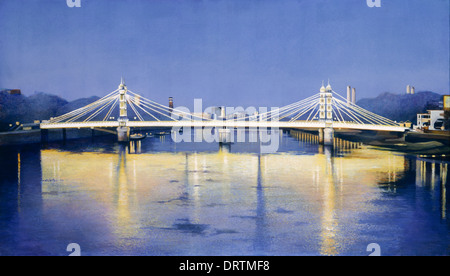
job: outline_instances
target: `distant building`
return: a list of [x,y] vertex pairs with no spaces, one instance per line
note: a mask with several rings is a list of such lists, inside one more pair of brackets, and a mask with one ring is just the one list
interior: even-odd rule
[[204,112],[200,113],[192,113],[191,116],[192,114],[192,119],[194,119],[195,120],[200,118],[205,119],[212,119],[212,114]]
[[437,130],[442,130],[444,119],[444,111],[442,110],[428,110],[428,113],[417,114],[417,125],[416,127],[420,129]]
[[356,88],[349,86],[347,86],[347,104],[353,103],[351,104],[356,104]]
[[406,90],[406,94],[415,94],[415,87],[410,85],[407,85]]
[[356,88],[352,88],[352,103],[355,104],[356,104]]
[[40,124],[38,123],[31,123],[27,124],[22,124],[21,126],[22,130],[27,131],[31,130],[35,130],[40,129]]
[[221,116],[222,112],[222,107],[212,107],[211,109],[212,117],[213,119],[217,119]]
[[404,122],[400,122],[399,125],[403,127],[410,128],[412,127],[412,122],[408,121]]
[[224,106],[220,106],[218,107],[211,107],[211,111],[212,119],[217,119],[221,120],[226,119],[226,107]]
[[245,118],[247,114],[246,113],[245,111],[236,111],[236,112],[230,115],[229,117],[233,118],[231,119],[236,119]]
[[347,86],[347,104],[350,104],[352,102],[352,98],[351,96],[352,90],[351,86]]
[[1,91],[9,94],[12,95],[21,95],[21,90],[19,89],[4,89],[6,90],[3,90]]
[[446,110],[450,110],[450,95],[444,95],[443,98],[443,109]]

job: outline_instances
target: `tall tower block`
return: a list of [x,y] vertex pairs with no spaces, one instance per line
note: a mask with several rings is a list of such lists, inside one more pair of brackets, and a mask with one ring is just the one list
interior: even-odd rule
[[347,86],[347,104],[350,104],[351,100],[351,88],[352,90],[351,86]]
[[169,97],[169,111],[172,113],[174,105],[173,104],[173,97]]
[[406,94],[411,94],[411,86],[409,85],[407,85],[406,90]]
[[356,89],[354,88],[352,88],[352,103],[355,104],[356,104]]

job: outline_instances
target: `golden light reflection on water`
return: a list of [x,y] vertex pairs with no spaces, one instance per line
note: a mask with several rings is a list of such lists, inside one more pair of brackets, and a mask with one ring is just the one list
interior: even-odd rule
[[[321,254],[324,255],[336,255],[338,252],[338,242],[336,239],[336,233],[338,230],[338,222],[335,218],[334,211],[335,213],[335,203],[336,199],[335,188],[335,184],[333,180],[333,173],[326,173],[326,175],[323,184],[323,201],[324,199],[323,207],[322,228],[321,239],[322,237]],[[327,164],[326,168],[333,170],[332,164],[330,160],[327,160]]]
[[[217,228],[225,228],[229,222],[226,218],[216,219],[213,214],[208,214],[201,208],[215,204],[235,206],[248,206],[257,205],[257,211],[262,220],[256,221],[255,232],[265,225],[268,216],[266,208],[268,198],[274,204],[288,208],[301,204],[307,207],[310,217],[320,217],[320,223],[318,235],[320,241],[320,255],[338,255],[343,248],[342,225],[352,222],[358,218],[339,217],[338,213],[367,211],[374,207],[369,202],[379,196],[377,184],[394,182],[409,168],[404,156],[390,152],[383,152],[366,147],[350,152],[345,157],[333,157],[330,149],[324,148],[321,153],[313,155],[297,155],[286,153],[261,155],[246,153],[233,153],[226,147],[222,147],[218,152],[174,153],[152,153],[130,154],[126,149],[116,153],[97,153],[93,152],[75,153],[52,150],[42,150],[41,156],[43,177],[42,188],[44,203],[51,204],[54,193],[58,192],[58,200],[72,200],[74,192],[89,198],[100,209],[109,214],[108,226],[118,238],[119,246],[127,247],[133,242],[126,239],[141,235],[142,228],[149,225],[163,229],[171,227],[174,221],[165,216],[170,212],[184,212],[188,214],[190,223],[201,223],[206,220],[214,222]],[[288,190],[291,195],[285,198],[270,190],[263,193],[259,189],[256,193],[253,187],[262,185],[266,188],[282,188]],[[424,181],[423,177],[425,168],[418,160],[417,168],[419,180]],[[447,164],[439,166],[441,178],[446,177]],[[445,202],[441,213],[445,216]],[[148,206],[156,202],[165,204]],[[439,169],[433,165],[432,170]]]
[[[446,185],[441,185],[441,217],[444,219],[446,219]],[[441,178],[441,183],[447,183],[448,164],[440,164],[441,172],[440,174]]]
[[[320,253],[324,255],[337,255],[341,246],[339,236],[340,218],[336,218],[336,212],[344,210],[366,210],[372,208],[367,202],[374,197],[373,189],[379,183],[391,182],[394,175],[404,172],[405,168],[405,157],[388,152],[381,152],[367,148],[362,148],[350,154],[344,158],[335,158],[331,156],[331,151],[325,147],[323,154],[311,155],[291,155],[285,154],[264,156],[265,167],[270,169],[263,174],[264,183],[279,183],[299,192],[299,200],[306,202],[311,206],[310,212],[318,213],[321,218],[321,246]],[[310,185],[316,186],[315,192],[302,195],[301,190],[307,190]],[[300,182],[295,180],[304,180]]]
[[17,191],[18,189],[17,198],[17,208],[19,213],[21,210],[20,205],[21,207],[21,156],[19,152],[17,155],[18,170],[17,175],[18,182],[17,180]]
[[[129,193],[129,189],[133,189],[129,184],[128,174],[126,168],[126,155],[124,151],[119,154],[119,163],[116,170],[117,176],[112,178],[111,181],[117,180],[115,184],[115,207],[117,211],[117,217],[114,222],[115,226],[112,228],[116,235],[128,237],[131,237],[137,234],[137,229],[133,227],[134,222],[130,214],[130,204],[132,204],[132,199],[135,199],[129,197],[134,197],[135,191],[133,190]],[[121,246],[127,246],[127,244],[121,244]]]

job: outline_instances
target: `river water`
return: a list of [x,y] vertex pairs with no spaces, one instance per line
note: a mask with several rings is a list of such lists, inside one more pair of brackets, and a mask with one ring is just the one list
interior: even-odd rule
[[0,255],[68,255],[67,246],[72,243],[78,243],[82,255],[346,255],[369,255],[368,245],[374,243],[379,245],[381,255],[450,255],[450,230],[448,162],[418,157],[358,144],[340,142],[334,149],[321,147],[313,135],[285,132],[280,134],[279,150],[275,153],[261,154],[257,143],[237,143],[229,145],[214,143],[174,143],[170,136],[155,136],[129,145],[117,144],[112,136],[44,145],[0,149],[1,176],[0,181]]

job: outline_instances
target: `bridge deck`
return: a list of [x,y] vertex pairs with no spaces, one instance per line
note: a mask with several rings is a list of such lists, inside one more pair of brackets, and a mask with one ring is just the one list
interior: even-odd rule
[[[125,124],[129,127],[167,127],[171,128],[176,127],[180,128],[185,127],[201,127],[252,128],[279,128],[318,129],[323,128],[331,125],[323,122],[299,121],[290,122],[276,121],[243,121],[225,120],[199,121],[182,120],[180,121],[130,121]],[[119,127],[119,122],[115,121],[90,121],[88,122],[42,123],[40,124],[41,129],[54,129],[77,128],[115,128]],[[407,128],[398,126],[380,125],[361,124],[349,122],[333,122],[331,126],[335,129],[375,130],[378,131],[405,132]]]

